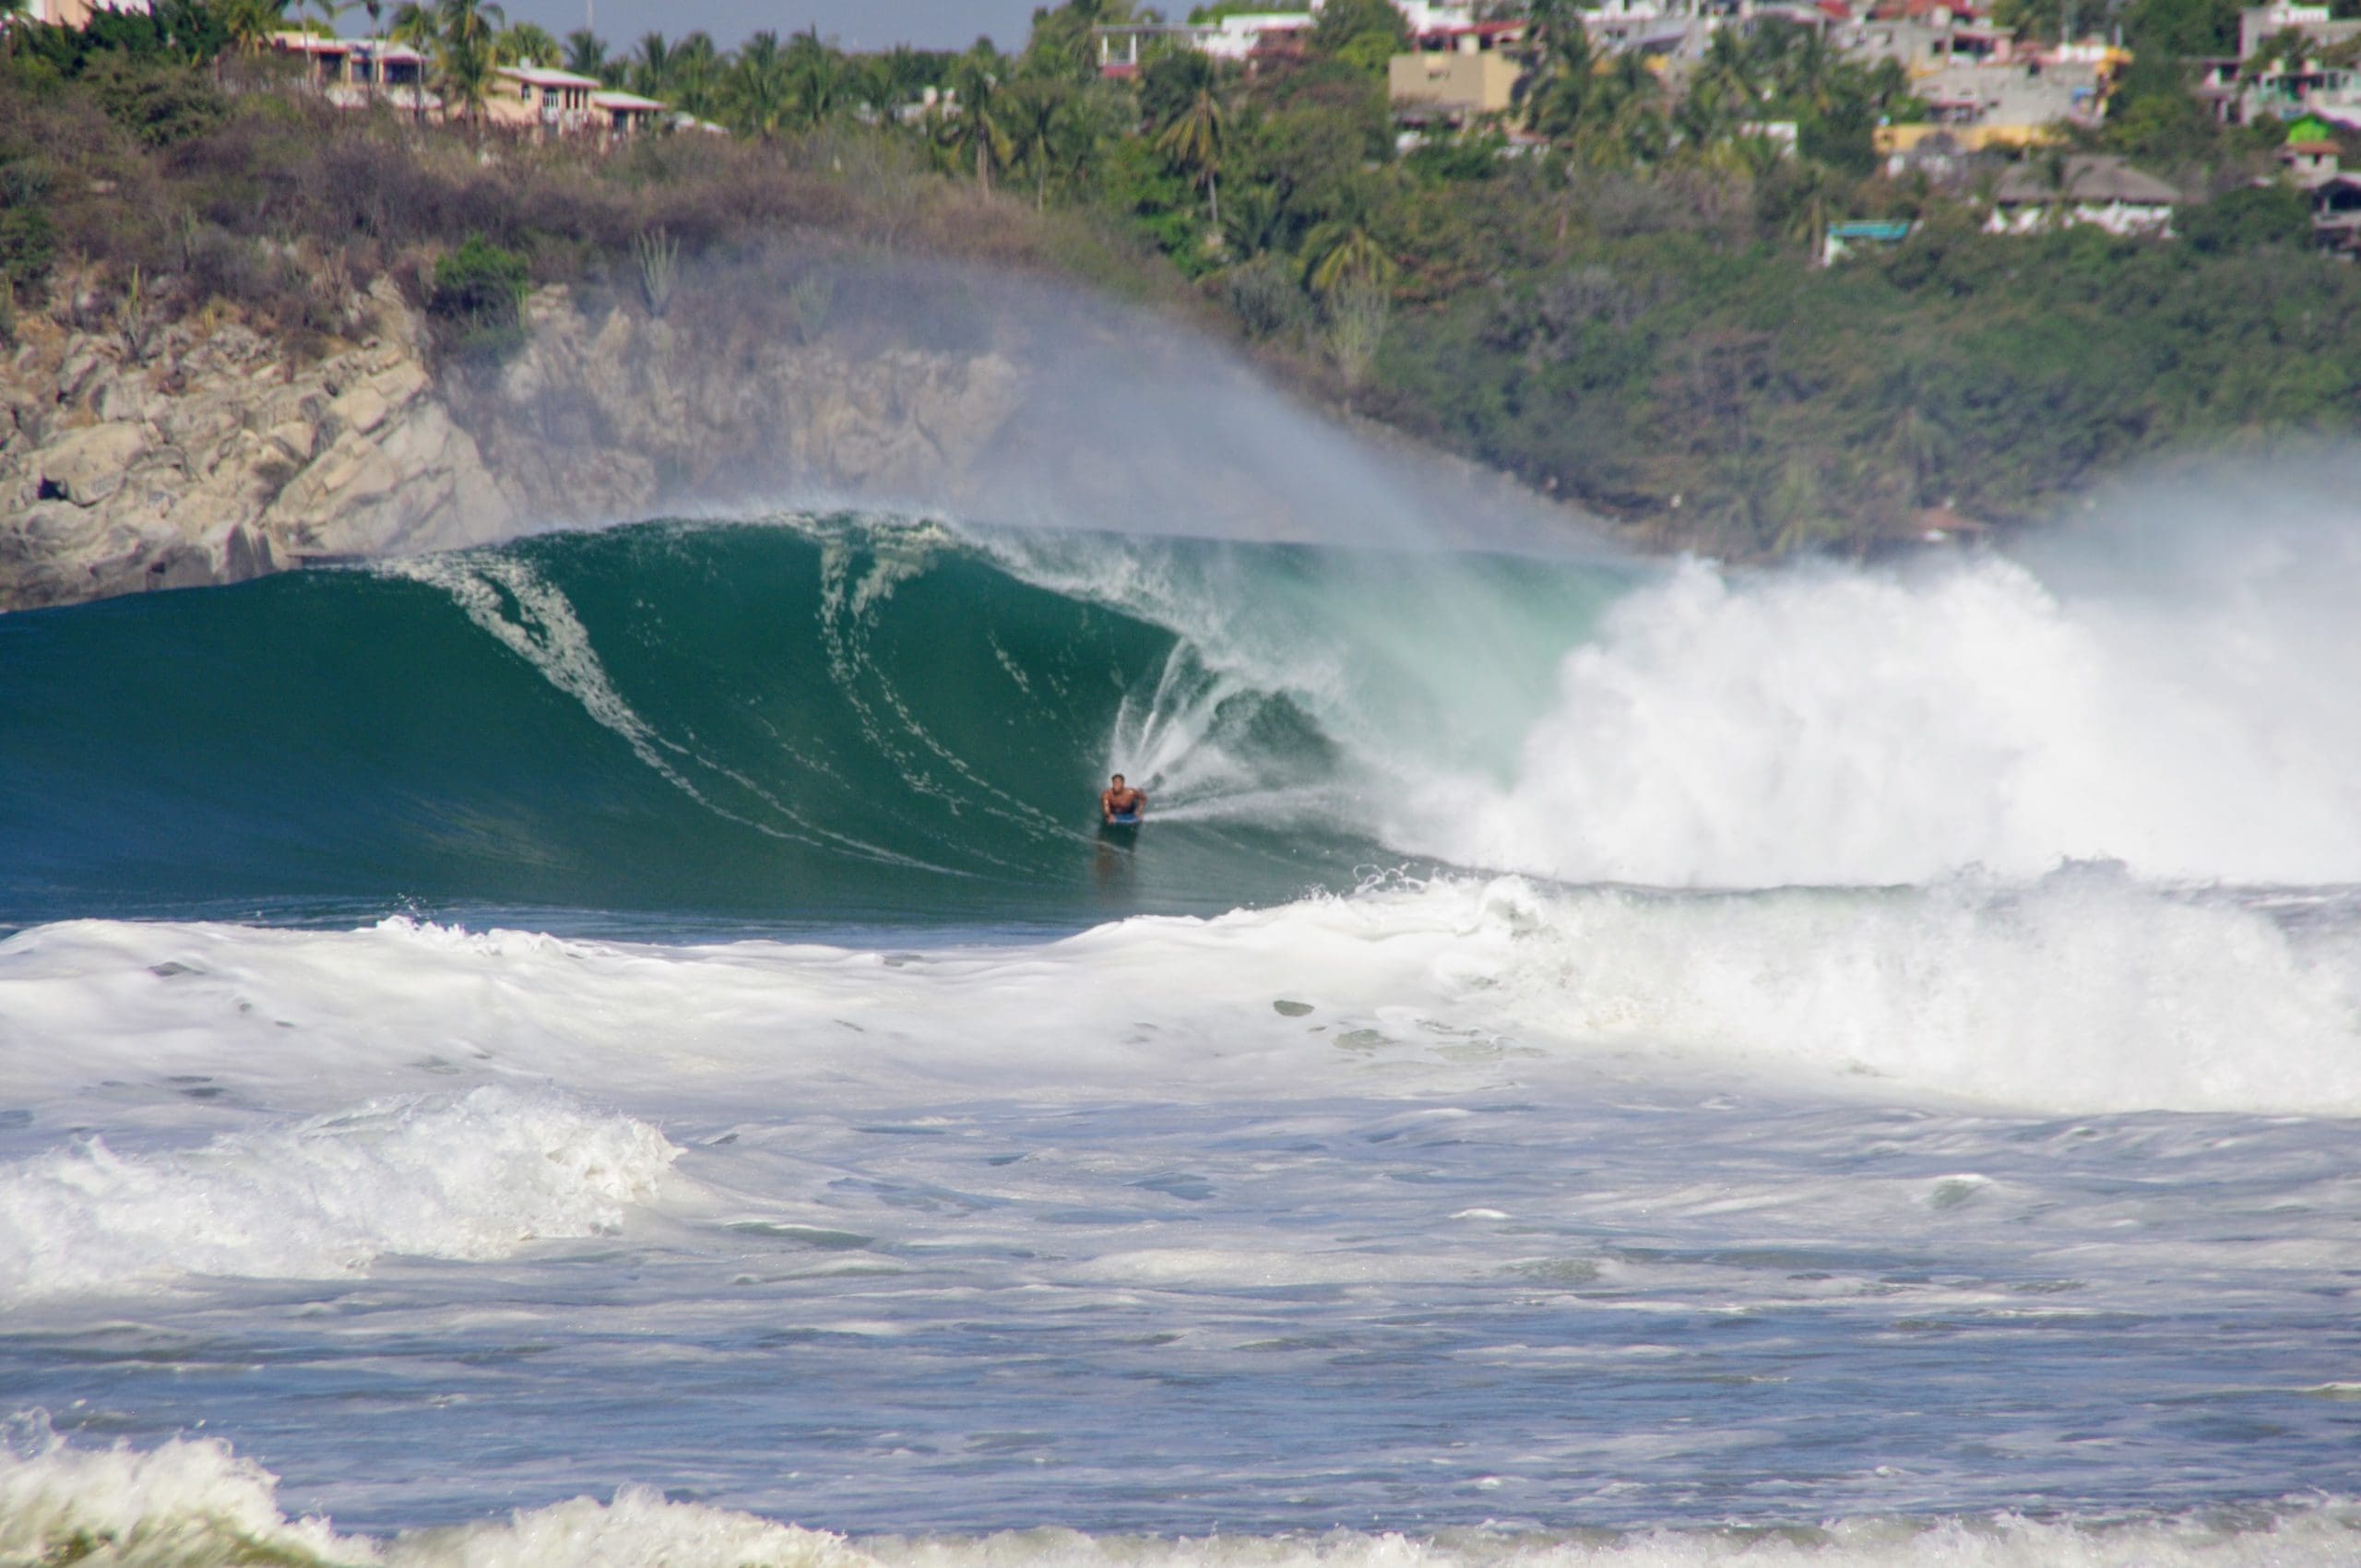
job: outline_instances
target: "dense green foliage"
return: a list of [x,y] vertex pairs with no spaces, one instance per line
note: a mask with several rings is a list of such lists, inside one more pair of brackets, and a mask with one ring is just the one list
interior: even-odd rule
[[486,243],[481,235],[470,235],[462,244],[440,257],[434,267],[429,310],[453,331],[456,342],[465,352],[498,352],[521,340],[521,307],[529,291],[529,269],[523,256]]
[[[1245,71],[1152,42],[1136,77],[1102,77],[1093,27],[1135,19],[1128,0],[1074,0],[1038,12],[1025,50],[847,56],[811,31],[720,52],[706,35],[647,35],[624,55],[585,30],[561,43],[480,0],[394,7],[390,26],[428,48],[459,126],[424,126],[386,108],[338,114],[299,91],[248,43],[282,22],[277,0],[164,0],[155,18],[112,18],[87,35],[18,28],[0,73],[0,279],[69,314],[139,279],[162,311],[226,303],[292,334],[336,330],[332,299],[389,276],[447,323],[455,348],[511,337],[526,281],[578,280],[649,300],[647,257],[758,250],[780,235],[1047,268],[1200,312],[1296,384],[1629,519],[1663,540],[1747,556],[1809,547],[1866,548],[1934,526],[2032,517],[2112,469],[2168,448],[2351,433],[2361,421],[2361,270],[2315,253],[2304,199],[2269,179],[2277,128],[2224,129],[2190,97],[2183,57],[2235,42],[2232,0],[2134,0],[2122,14],[2137,54],[2089,148],[2127,152],[2196,195],[2173,242],[2118,240],[2087,230],[2005,237],[1981,232],[1993,166],[1973,163],[1948,180],[1882,172],[1876,127],[1924,115],[1902,70],[1841,57],[1814,33],[1773,22],[1723,34],[1679,80],[1623,56],[1597,59],[1569,0],[1528,0],[1532,50],[1512,113],[1400,150],[1383,78],[1404,30],[1387,0],[1331,0],[1300,55]],[[615,149],[488,140],[468,113],[497,61],[563,55],[568,65],[734,129],[730,140],[687,131]],[[1818,266],[1830,224],[1867,216],[1909,220],[1907,240]],[[2059,7],[2024,0],[2018,25],[2055,31]],[[1763,129],[1791,122],[1792,151]]]

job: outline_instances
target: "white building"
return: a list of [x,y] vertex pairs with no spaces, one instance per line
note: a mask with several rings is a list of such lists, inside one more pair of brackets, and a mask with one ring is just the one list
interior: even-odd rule
[[[1119,77],[1136,73],[1153,44],[1162,42],[1187,46],[1218,60],[1241,63],[1262,53],[1288,50],[1299,43],[1315,24],[1324,0],[1307,0],[1302,8],[1229,15],[1211,24],[1146,22],[1094,28],[1101,72]],[[1430,4],[1425,0],[1394,0],[1413,35],[1468,28],[1474,21],[1473,4]]]

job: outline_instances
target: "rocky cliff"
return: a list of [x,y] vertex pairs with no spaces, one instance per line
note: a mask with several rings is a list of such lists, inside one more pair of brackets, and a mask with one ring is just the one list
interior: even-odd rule
[[956,351],[757,339],[676,327],[622,302],[579,302],[565,289],[544,290],[527,303],[525,344],[500,366],[437,374],[421,316],[383,282],[348,311],[358,335],[301,359],[234,322],[184,321],[147,339],[27,319],[13,358],[0,363],[0,610],[33,608],[147,589],[229,582],[311,559],[407,552],[486,542],[542,524],[611,520],[769,486],[785,493],[926,496],[954,483],[1006,420],[1022,378],[1010,360],[986,347]]

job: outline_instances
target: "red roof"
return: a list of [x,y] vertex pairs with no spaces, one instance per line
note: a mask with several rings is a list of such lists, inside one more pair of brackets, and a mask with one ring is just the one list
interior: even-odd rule
[[1523,33],[1528,24],[1524,20],[1507,19],[1431,28],[1418,34],[1420,42],[1470,36],[1495,37]]

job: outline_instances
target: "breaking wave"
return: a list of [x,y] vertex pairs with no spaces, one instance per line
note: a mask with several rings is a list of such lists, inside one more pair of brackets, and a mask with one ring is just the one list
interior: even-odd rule
[[224,1134],[196,1149],[119,1155],[98,1136],[0,1170],[0,1299],[16,1300],[167,1285],[191,1276],[322,1277],[358,1273],[387,1253],[474,1261],[506,1256],[539,1240],[587,1236],[614,1229],[631,1206],[649,1198],[679,1152],[650,1126],[627,1117],[590,1115],[564,1101],[484,1086],[455,1099],[400,1097],[285,1126]]
[[289,1518],[279,1504],[276,1477],[219,1441],[174,1439],[147,1451],[74,1447],[38,1420],[22,1421],[0,1464],[0,1560],[33,1562],[88,1562],[99,1568],[187,1568],[245,1563],[303,1568],[498,1568],[527,1562],[552,1568],[621,1568],[657,1562],[677,1568],[1700,1568],[1726,1563],[1754,1568],[2301,1568],[2350,1562],[2361,1540],[2361,1510],[2336,1499],[2099,1523],[2002,1515],[1928,1523],[1904,1518],[1843,1519],[1810,1527],[1557,1532],[1465,1530],[1433,1538],[1340,1530],[1320,1535],[1188,1538],[1097,1537],[1056,1527],[976,1537],[848,1538],[706,1504],[668,1501],[651,1489],[624,1488],[605,1503],[584,1496],[485,1522],[409,1530],[386,1539],[338,1533],[327,1518]]

